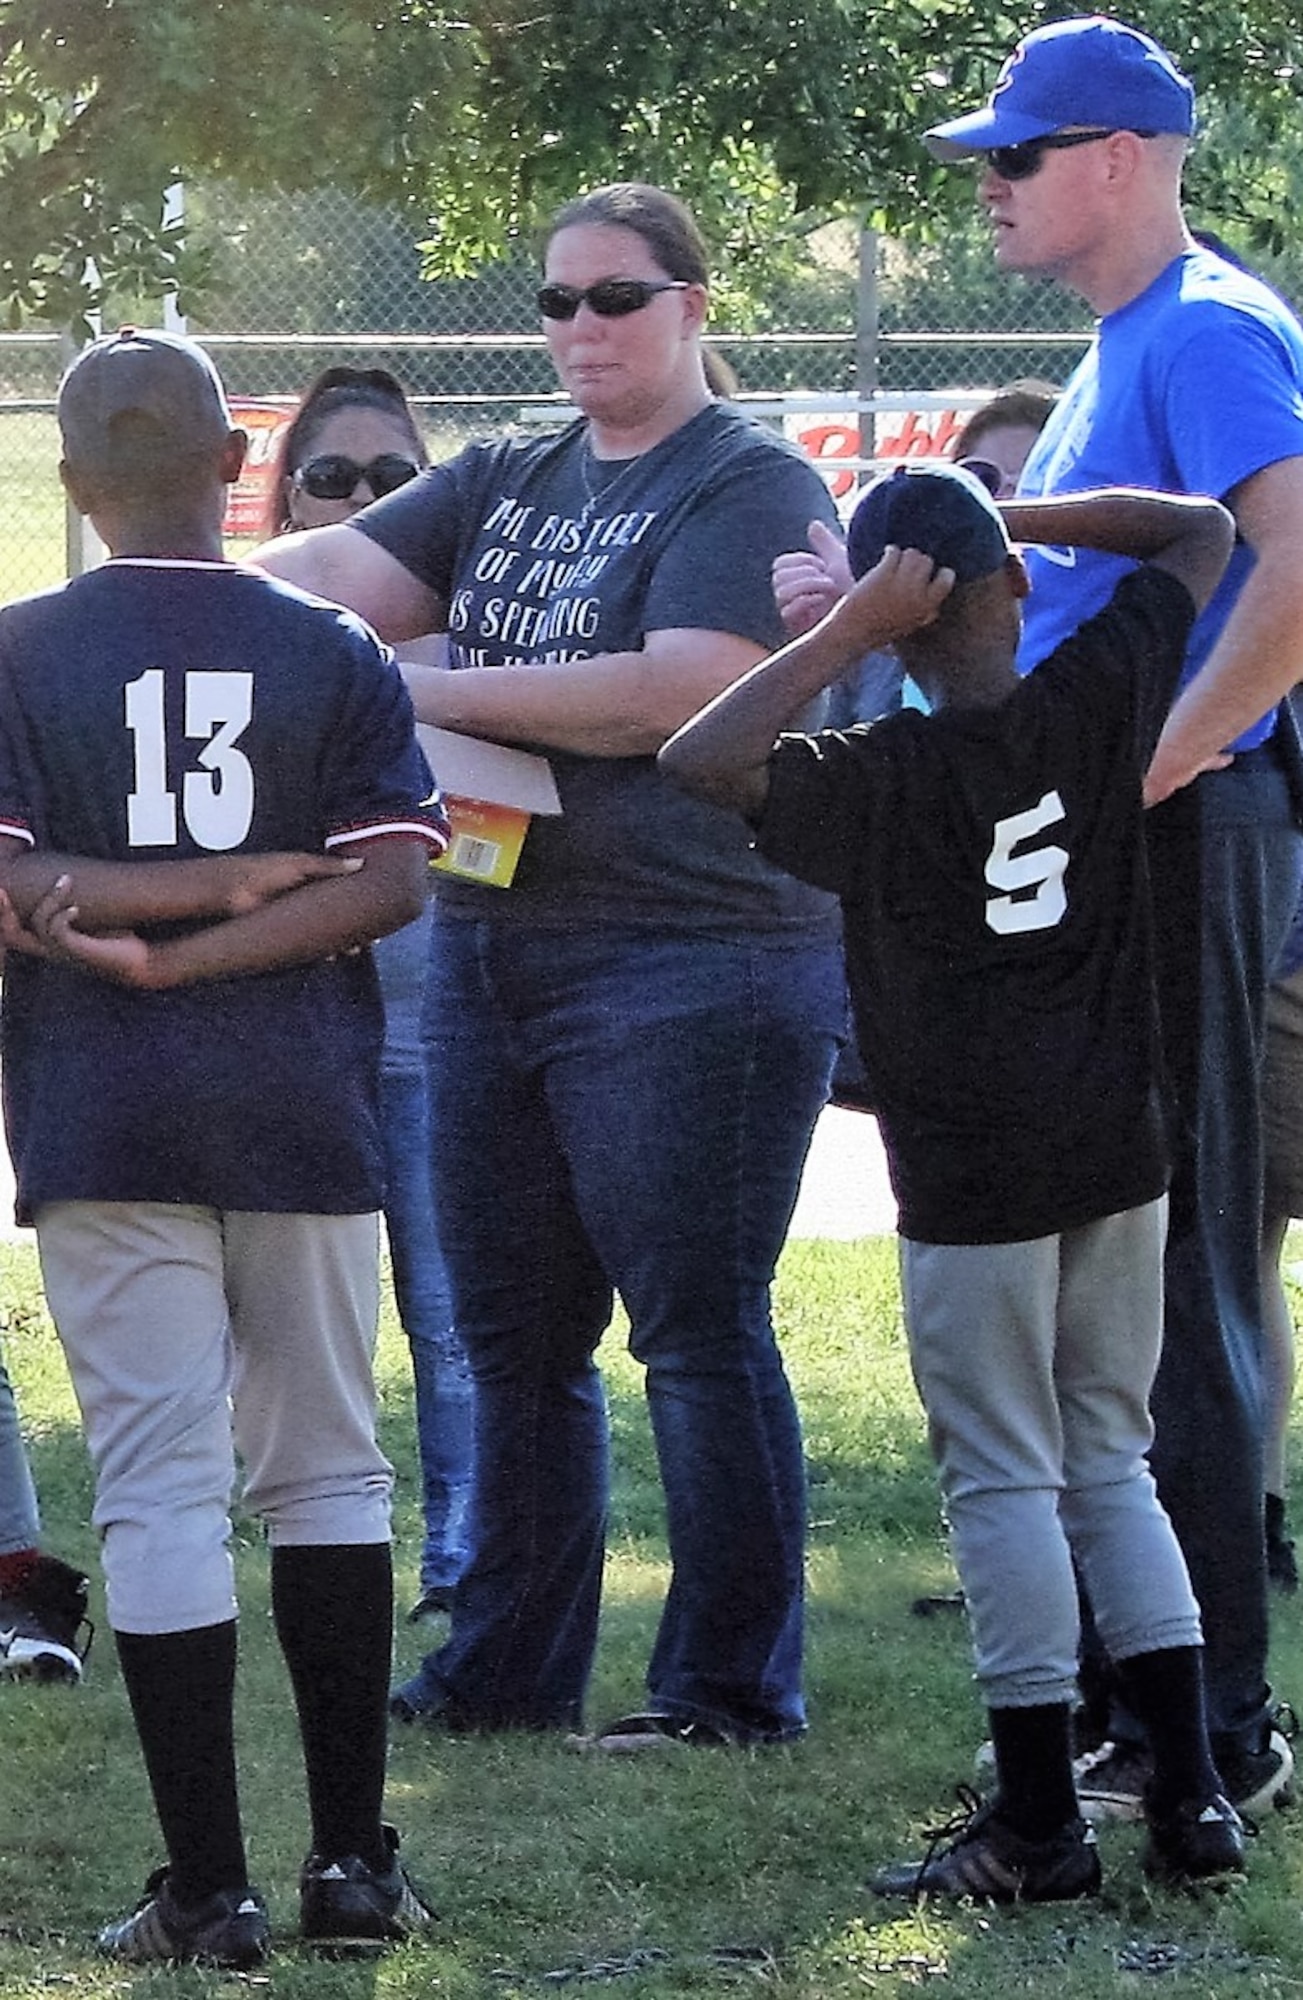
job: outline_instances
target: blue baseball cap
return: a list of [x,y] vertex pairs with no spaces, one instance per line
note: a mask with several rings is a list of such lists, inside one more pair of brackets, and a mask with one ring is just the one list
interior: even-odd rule
[[1005,525],[986,486],[961,466],[945,461],[920,461],[900,466],[868,487],[851,517],[846,543],[851,573],[858,579],[875,566],[888,545],[919,550],[940,566],[954,570],[957,586],[971,583],[1001,570],[1012,550]]
[[1143,32],[1104,16],[1088,16],[1058,21],[1027,34],[1002,65],[988,103],[979,110],[930,129],[924,142],[936,158],[948,161],[1001,146],[1024,144],[1072,127],[1190,135],[1195,127],[1194,87],[1162,47]]

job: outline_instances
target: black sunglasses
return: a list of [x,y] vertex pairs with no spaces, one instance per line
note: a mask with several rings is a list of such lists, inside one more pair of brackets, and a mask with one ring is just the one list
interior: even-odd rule
[[308,460],[293,473],[293,487],[321,500],[341,500],[350,497],[360,482],[365,482],[377,498],[392,492],[416,477],[420,468],[414,461],[398,453],[385,453],[364,464],[340,453],[326,453]]
[[993,498],[998,498],[1005,479],[1003,471],[994,461],[978,456],[972,456],[957,460],[958,464],[981,483]]
[[537,307],[543,317],[560,321],[572,321],[585,302],[596,315],[606,318],[627,316],[645,308],[656,295],[671,290],[688,288],[686,281],[651,281],[614,277],[601,280],[584,289],[559,283],[546,283],[537,292]]
[[[980,156],[982,164],[990,166],[1001,178],[1011,181],[1025,180],[1035,175],[1042,165],[1043,154],[1047,151],[1069,149],[1111,137],[1119,127],[1054,133],[1023,143],[992,147]],[[1151,138],[1153,133],[1137,132],[1136,137]]]

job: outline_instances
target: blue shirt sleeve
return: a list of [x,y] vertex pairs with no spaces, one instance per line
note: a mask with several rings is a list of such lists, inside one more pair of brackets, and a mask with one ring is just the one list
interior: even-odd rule
[[1174,351],[1164,384],[1168,434],[1181,490],[1226,499],[1238,485],[1273,463],[1303,454],[1303,392],[1278,329],[1245,312],[1200,315],[1197,330]]

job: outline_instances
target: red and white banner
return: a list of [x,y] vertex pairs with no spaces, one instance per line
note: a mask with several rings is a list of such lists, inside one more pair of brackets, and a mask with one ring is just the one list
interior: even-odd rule
[[232,397],[230,405],[234,424],[248,433],[249,443],[242,475],[230,490],[222,529],[225,535],[245,539],[265,539],[280,441],[294,414],[294,406],[276,402]]
[[[871,448],[867,448],[857,418],[851,413],[798,413],[784,420],[785,435],[800,444],[821,471],[835,500],[853,494],[865,462],[945,455],[972,408],[948,408],[879,412],[875,419]],[[223,527],[226,535],[244,540],[265,537],[279,446],[293,414],[293,405],[268,400],[232,398],[233,421],[249,434],[249,447],[242,476],[231,490]]]
[[[970,409],[944,408],[923,411],[905,410],[881,413],[876,416],[871,441],[864,437],[854,415],[802,415],[787,418],[784,428],[787,435],[802,446],[823,474],[833,497],[841,500],[854,490],[858,472],[865,462],[945,455],[969,416]],[[848,461],[844,469],[837,469],[839,460]]]

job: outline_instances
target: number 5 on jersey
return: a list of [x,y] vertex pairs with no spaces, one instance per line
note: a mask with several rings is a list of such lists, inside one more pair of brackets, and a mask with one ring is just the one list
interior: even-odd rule
[[1061,921],[1067,906],[1064,878],[1069,856],[1059,845],[1044,845],[1016,855],[1013,850],[1066,816],[1057,790],[1046,793],[1036,806],[998,821],[985,869],[985,880],[990,887],[1008,892],[987,900],[985,916],[988,927],[1002,935],[1053,928]]

